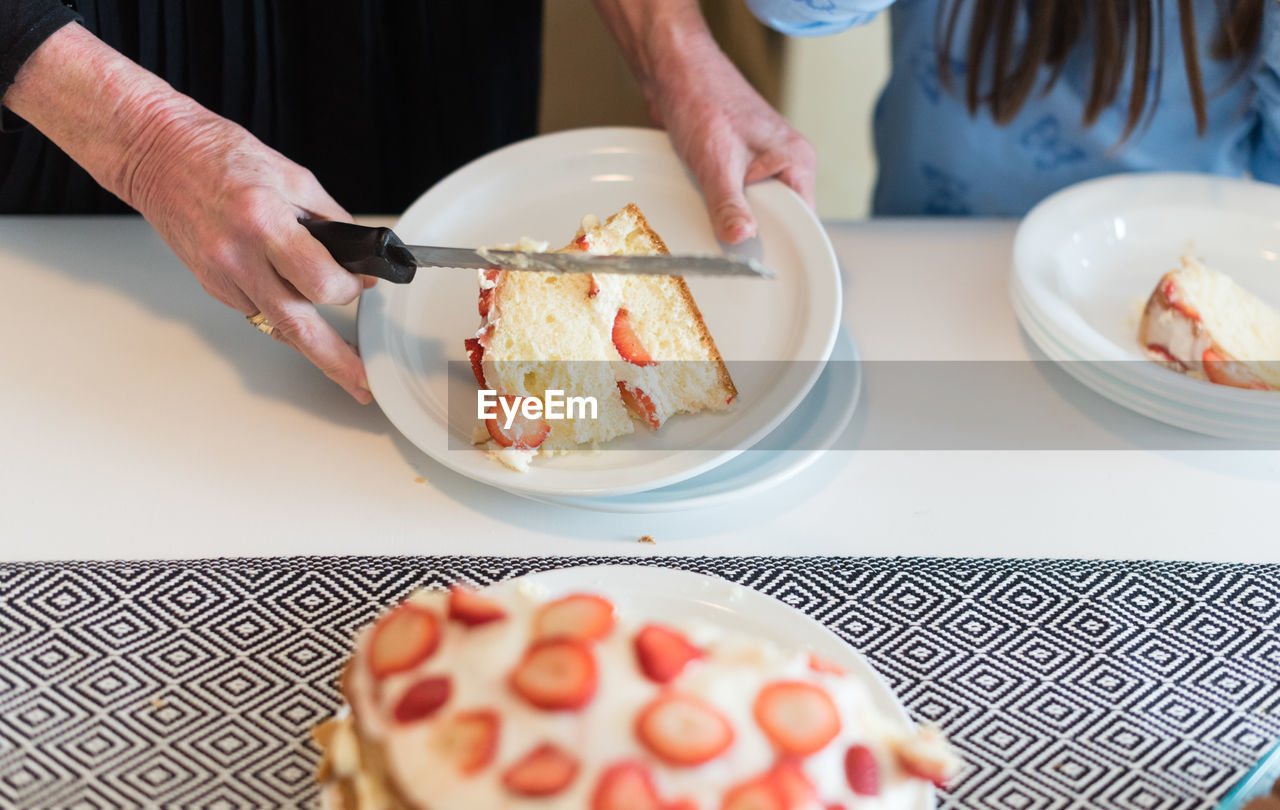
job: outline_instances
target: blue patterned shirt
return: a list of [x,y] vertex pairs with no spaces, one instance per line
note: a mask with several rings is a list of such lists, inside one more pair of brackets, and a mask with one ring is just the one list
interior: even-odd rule
[[[940,83],[935,50],[935,21],[940,0],[747,0],[755,15],[775,29],[792,36],[825,36],[867,22],[891,5],[892,71],[875,110],[874,133],[880,168],[872,209],[878,215],[1020,215],[1052,192],[1078,181],[1116,172],[1151,170],[1190,171],[1239,176],[1248,173],[1259,179],[1280,183],[1280,3],[1266,1],[1261,51],[1240,79],[1231,81],[1238,65],[1214,60],[1208,50],[1218,30],[1216,0],[1195,0],[1200,58],[1207,101],[1208,132],[1198,137],[1186,77],[1177,12],[1169,11],[1163,21],[1164,52],[1158,75],[1159,102],[1148,122],[1121,144],[1132,79],[1128,71],[1114,103],[1090,129],[1081,125],[1094,62],[1088,28],[1068,57],[1062,75],[1049,93],[1033,92],[1017,116],[1006,126],[997,126],[985,109],[971,116],[963,102],[965,71],[962,55],[970,21],[962,12],[950,60],[951,88]],[[833,101],[840,77],[829,78]]]

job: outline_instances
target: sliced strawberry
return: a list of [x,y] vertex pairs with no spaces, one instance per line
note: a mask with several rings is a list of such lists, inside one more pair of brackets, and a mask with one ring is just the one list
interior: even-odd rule
[[641,388],[628,386],[624,381],[620,380],[616,382],[624,403],[628,409],[639,417],[651,428],[657,431],[661,426],[661,422],[658,417],[656,407],[646,392]]
[[1177,310],[1187,318],[1193,321],[1201,320],[1199,313],[1189,304],[1182,300],[1177,285],[1167,275],[1160,285],[1162,295],[1170,306]]
[[764,777],[758,777],[731,788],[726,794],[721,804],[721,810],[788,810],[785,796],[776,782]]
[[895,757],[900,767],[910,776],[931,782],[941,789],[951,777],[956,767],[956,761],[947,743],[936,729],[929,727],[924,727],[917,732],[915,736],[896,742],[892,748]]
[[698,803],[691,799],[682,797],[674,800],[663,805],[662,810],[699,810]]
[[807,810],[815,805],[818,800],[817,790],[804,772],[799,762],[785,759],[778,762],[765,778],[774,784],[783,797],[787,810]]
[[368,663],[371,674],[377,679],[410,669],[429,658],[437,649],[440,639],[439,621],[431,610],[411,603],[406,603],[396,607],[379,619],[373,628],[368,650]]
[[584,252],[588,252],[590,249],[590,244],[587,237],[584,233],[583,235],[574,240],[573,244],[577,249]]
[[[495,418],[485,420],[486,427],[492,439],[502,447],[514,447],[518,449],[533,449],[541,445],[550,433],[550,425],[543,419],[528,419],[521,412],[515,415],[510,428],[502,427],[506,419],[506,413],[501,406],[495,406],[496,414]],[[518,407],[520,398],[503,394],[500,399],[507,402],[509,407]]]
[[1157,362],[1179,372],[1183,372],[1187,370],[1187,365],[1177,358],[1165,347],[1159,344],[1151,343],[1145,347],[1149,355]]
[[495,288],[480,289],[478,301],[478,309],[480,317],[486,318],[491,310],[495,294]]
[[809,665],[810,669],[816,672],[841,676],[846,674],[845,670],[838,665],[828,660],[813,653],[809,654]]
[[844,759],[845,775],[850,788],[855,794],[862,796],[879,796],[880,788],[879,766],[874,753],[868,746],[861,744],[853,744],[846,752]]
[[493,759],[497,751],[501,719],[494,710],[485,709],[461,712],[453,717],[440,728],[439,746],[446,757],[454,761],[463,775],[471,775],[484,769]]
[[496,601],[481,595],[472,589],[456,584],[450,588],[447,610],[447,618],[470,627],[478,626],[503,619],[507,616],[506,610]]
[[618,309],[612,329],[612,340],[621,357],[634,365],[643,366],[656,364],[635,333],[631,324],[629,314],[626,309]]
[[471,364],[471,368],[479,386],[483,389],[487,387],[484,376],[483,369],[483,360],[484,348],[480,343],[479,338],[468,338],[463,342]]
[[574,594],[543,605],[534,617],[533,624],[534,637],[539,639],[554,638],[567,638],[592,641],[602,639],[609,634],[615,623],[615,607],[607,599],[593,594]]
[[544,797],[558,794],[572,783],[580,767],[580,763],[577,757],[550,743],[544,743],[531,751],[505,771],[501,781],[508,791],[518,796],[531,797]]
[[410,723],[428,718],[436,713],[448,700],[451,694],[451,683],[449,678],[444,676],[433,676],[418,681],[405,691],[394,707],[393,716],[398,723]]
[[818,686],[800,681],[779,681],[767,685],[760,691],[752,708],[757,723],[781,753],[804,757],[822,749],[840,732],[840,721],[837,708],[825,690]]
[[719,711],[698,697],[677,693],[666,693],[653,700],[642,709],[636,720],[636,734],[642,744],[652,753],[667,764],[678,766],[696,766],[709,761],[727,750],[734,740],[734,732],[730,723]]
[[483,276],[486,282],[490,284],[496,284],[503,270],[494,267],[483,270]]
[[1269,386],[1262,380],[1240,363],[1225,358],[1220,354],[1211,348],[1205,350],[1202,357],[1205,373],[1210,381],[1218,384],[1246,389],[1269,390]]
[[510,684],[513,690],[534,707],[545,710],[571,710],[583,708],[594,695],[597,685],[597,667],[593,652],[586,642],[569,638],[554,638],[535,641],[528,649],[510,677]]
[[590,810],[668,810],[661,800],[654,785],[649,771],[643,764],[633,761],[624,761],[606,768],[601,775],[591,799]]
[[689,662],[703,656],[702,650],[692,644],[679,632],[658,624],[650,624],[643,627],[637,634],[634,640],[634,645],[639,665],[643,673],[652,681],[664,684],[669,682],[678,676]]
[[594,274],[590,274],[590,287],[588,291],[588,298],[595,298],[599,293],[601,288]]

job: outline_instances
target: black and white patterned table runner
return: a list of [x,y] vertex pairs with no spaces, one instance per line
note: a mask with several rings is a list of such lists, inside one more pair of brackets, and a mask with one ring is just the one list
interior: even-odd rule
[[[969,765],[967,773],[942,799],[942,807],[1032,810],[1040,808],[1211,808],[1280,735],[1280,566],[897,558],[653,558],[634,561],[710,573],[765,592],[819,619],[868,657],[917,718],[942,725]],[[186,562],[0,565],[0,807],[75,810],[110,808],[314,808],[317,799],[311,773],[318,754],[307,734],[339,701],[333,684],[353,633],[385,605],[418,585],[446,585],[459,578],[480,584],[537,570],[612,560],[553,558],[291,558]]]

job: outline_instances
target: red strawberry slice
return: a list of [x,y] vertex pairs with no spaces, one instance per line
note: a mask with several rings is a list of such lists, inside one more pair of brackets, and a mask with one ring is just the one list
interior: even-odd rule
[[851,790],[858,796],[879,796],[880,789],[879,766],[874,753],[868,746],[861,744],[854,744],[846,751],[844,762],[846,778]]
[[574,240],[573,244],[577,249],[584,252],[588,252],[590,249],[590,244],[587,237],[584,233],[583,235]]
[[719,711],[698,697],[677,693],[666,693],[653,700],[642,709],[636,720],[636,733],[641,743],[652,753],[667,764],[678,766],[697,766],[709,761],[727,750],[734,740],[734,732],[730,723]]
[[845,670],[838,665],[828,660],[813,653],[809,654],[809,668],[816,672],[841,676],[846,674]]
[[483,371],[483,359],[484,349],[478,338],[468,338],[463,342],[471,364],[471,368],[479,386],[483,389],[487,388]]
[[[486,318],[491,310],[493,302],[495,296],[496,286],[480,288],[478,306],[479,314],[481,318]],[[488,269],[483,272],[483,277],[487,283],[496,285],[499,276],[501,271],[497,269]]]
[[662,810],[699,810],[699,806],[694,800],[687,798],[680,798],[670,802],[663,806]]
[[780,681],[766,685],[757,696],[752,710],[757,723],[781,753],[804,757],[823,749],[840,731],[840,721],[837,708],[825,690],[815,685],[800,681]]
[[[500,406],[495,406],[496,417],[485,421],[486,428],[492,439],[502,447],[513,447],[519,449],[533,449],[541,445],[550,433],[550,426],[544,419],[530,419],[525,417],[523,413],[517,413],[512,421],[511,428],[503,427],[506,420],[506,411]],[[509,408],[519,407],[521,398],[503,394],[500,399],[508,403]]]
[[594,298],[600,293],[600,287],[594,274],[590,274],[590,287],[588,291],[588,298]]
[[628,386],[624,381],[618,380],[617,385],[624,403],[628,409],[642,419],[649,428],[656,430],[661,427],[661,422],[657,414],[657,409],[649,395],[641,388]]
[[450,588],[447,607],[447,618],[470,627],[478,626],[503,619],[507,616],[506,610],[497,601],[484,596],[472,589],[456,584]]
[[1202,316],[1189,304],[1182,300],[1177,286],[1172,279],[1167,278],[1161,282],[1161,292],[1167,303],[1191,321],[1200,321]]
[[626,309],[618,309],[612,329],[612,340],[621,357],[634,365],[643,366],[656,364],[635,333],[631,324],[629,314]]
[[802,769],[800,763],[790,760],[781,760],[764,778],[774,784],[783,797],[787,810],[807,810],[815,805],[818,800],[817,790]]
[[731,788],[726,794],[721,804],[721,810],[789,810],[786,799],[778,785],[773,781],[764,777],[758,777]]
[[955,760],[946,742],[938,731],[930,727],[924,727],[913,737],[896,742],[892,749],[899,766],[910,776],[931,782],[939,788],[943,788],[952,775],[955,765]]
[[442,726],[438,745],[445,755],[456,763],[461,773],[471,775],[484,769],[493,759],[497,752],[500,724],[499,716],[494,710],[478,709],[459,713]]
[[533,621],[534,637],[539,639],[554,638],[567,638],[592,641],[602,639],[609,634],[615,623],[615,608],[607,599],[593,594],[574,594],[546,604],[536,614]]
[[529,797],[544,797],[558,794],[572,783],[580,767],[580,763],[577,757],[550,743],[544,743],[531,751],[505,771],[501,781],[508,791],[518,796]]
[[597,665],[591,649],[586,642],[569,638],[555,638],[536,641],[530,646],[510,677],[510,684],[513,690],[531,705],[542,710],[573,710],[582,708],[589,703],[597,688]]
[[449,699],[451,692],[451,683],[449,677],[435,676],[422,679],[405,691],[394,707],[393,714],[396,721],[405,724],[422,720],[434,715]]
[[658,624],[650,624],[643,627],[636,635],[634,645],[639,665],[643,673],[652,681],[665,684],[676,678],[690,661],[700,658],[703,654],[702,650],[692,644],[679,632]]
[[1244,366],[1234,361],[1227,359],[1210,347],[1203,352],[1202,359],[1205,373],[1209,380],[1217,384],[1247,389],[1269,390],[1269,386]]
[[440,639],[439,621],[431,610],[411,603],[405,603],[395,608],[379,619],[372,630],[368,652],[368,666],[373,677],[380,678],[410,669],[429,658],[437,649]]
[[624,761],[606,768],[601,775],[591,799],[590,810],[667,810],[660,798],[654,785],[649,771],[643,764],[633,761]]

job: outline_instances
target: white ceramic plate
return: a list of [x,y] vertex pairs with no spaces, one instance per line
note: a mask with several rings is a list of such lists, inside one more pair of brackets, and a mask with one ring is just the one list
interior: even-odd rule
[[[703,620],[783,643],[805,647],[843,668],[850,675],[866,684],[881,715],[897,722],[903,730],[913,727],[905,709],[886,683],[862,656],[823,625],[778,600],[754,590],[717,577],[671,569],[631,565],[604,565],[560,569],[532,574],[491,586],[495,588],[515,588],[520,581],[532,582],[546,588],[552,597],[575,592],[596,591],[607,594],[622,613],[633,612],[661,621]],[[923,810],[934,807],[934,788],[920,782],[907,806]]]
[[[758,239],[744,247],[778,272],[777,280],[689,278],[689,284],[738,388],[741,396],[729,412],[677,416],[656,436],[643,431],[608,444],[603,451],[538,459],[528,473],[511,472],[468,444],[475,419],[450,418],[449,385],[472,387],[462,342],[478,329],[476,273],[465,271],[421,270],[411,285],[380,284],[362,296],[358,317],[359,344],[374,397],[396,427],[429,456],[463,475],[516,493],[600,497],[644,491],[686,480],[726,462],[770,433],[805,398],[829,356],[839,323],[842,296],[836,257],[817,218],[790,189],[773,180],[749,186],[746,194],[759,222]],[[447,177],[418,199],[397,222],[396,233],[408,243],[471,246],[510,242],[525,236],[568,242],[584,214],[608,215],[630,201],[638,204],[673,252],[719,252],[701,197],[661,131],[605,127],[572,131],[531,139],[488,154]]]
[[1083,383],[1124,406],[1179,427],[1228,438],[1255,440],[1280,440],[1280,393],[1235,389],[1189,378],[1146,360],[1135,336],[1141,307],[1164,272],[1177,265],[1180,255],[1189,251],[1270,302],[1280,305],[1280,189],[1267,184],[1197,174],[1127,174],[1085,182],[1049,197],[1026,216],[1015,237],[1011,292],[1019,319],[1037,345]]
[[600,498],[529,496],[541,501],[601,512],[632,514],[669,512],[708,508],[764,492],[789,480],[807,469],[833,445],[851,421],[861,393],[862,375],[857,349],[847,330],[841,328],[830,358],[817,382],[799,406],[759,444],[766,448],[748,450],[715,469],[677,484],[628,495]]

